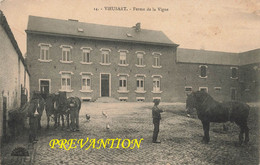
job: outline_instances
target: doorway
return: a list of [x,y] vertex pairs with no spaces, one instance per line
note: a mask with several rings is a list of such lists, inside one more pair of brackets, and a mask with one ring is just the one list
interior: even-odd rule
[[110,95],[110,74],[101,74],[101,84],[99,85],[101,85],[100,89],[101,87],[101,97],[109,97]]
[[40,91],[42,95],[42,96],[45,100],[47,96],[50,92],[50,80],[40,80]]

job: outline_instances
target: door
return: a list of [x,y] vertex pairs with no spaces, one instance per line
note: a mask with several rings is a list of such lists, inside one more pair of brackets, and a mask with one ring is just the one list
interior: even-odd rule
[[40,91],[42,95],[42,96],[45,100],[46,98],[50,91],[49,92],[50,86],[50,81],[48,80],[40,80]]
[[101,74],[101,97],[109,97],[109,74]]

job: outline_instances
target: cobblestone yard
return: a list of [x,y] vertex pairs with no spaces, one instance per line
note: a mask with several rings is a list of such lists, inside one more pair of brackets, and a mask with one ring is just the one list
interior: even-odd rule
[[[259,164],[259,152],[258,148],[259,142],[259,129],[258,125],[259,117],[259,108],[251,108],[249,120],[250,136],[250,141],[248,145],[238,146],[238,137],[239,129],[234,123],[227,123],[228,131],[222,131],[223,124],[211,123],[210,135],[211,139],[210,144],[205,144],[201,143],[203,133],[201,124],[194,113],[190,118],[186,117],[185,108],[185,104],[172,104],[162,103],[160,107],[166,110],[162,115],[159,137],[162,143],[156,144],[151,142],[153,130],[151,111],[152,103],[83,103],[80,114],[80,132],[72,132],[65,130],[53,128],[53,121],[50,129],[46,131],[46,116],[44,115],[42,121],[43,129],[40,131],[38,143],[34,145],[35,151],[34,158],[32,162],[37,165],[58,164],[98,164],[169,164],[192,164],[196,165],[211,164],[216,164],[255,165]],[[144,138],[139,149],[137,148],[132,149],[128,148],[100,148],[102,149],[91,148],[87,150],[79,147],[67,151],[59,148],[52,149],[48,143],[53,139],[84,139],[88,137],[91,139],[114,139],[118,138],[123,139],[139,139]],[[16,147],[21,146],[27,148],[27,134],[17,138],[12,142],[3,145],[1,149],[2,164],[22,164],[21,160],[11,156],[11,151]],[[85,114],[91,115],[90,121],[86,121]],[[29,156],[25,160],[25,164],[29,164]],[[106,119],[101,111],[108,115]],[[105,128],[108,123],[111,129]]]

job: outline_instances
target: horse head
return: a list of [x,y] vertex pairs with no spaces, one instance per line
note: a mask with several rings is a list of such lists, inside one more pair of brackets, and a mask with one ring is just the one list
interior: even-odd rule
[[204,91],[195,91],[197,92],[193,92],[189,94],[187,94],[186,105],[186,110],[189,112],[193,111],[195,109],[199,110],[197,109],[209,98],[211,97]]
[[77,107],[77,102],[75,98],[71,97],[68,99],[68,105],[70,108],[74,108]]

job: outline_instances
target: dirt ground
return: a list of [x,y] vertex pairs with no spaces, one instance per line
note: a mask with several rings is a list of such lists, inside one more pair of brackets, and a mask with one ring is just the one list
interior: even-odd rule
[[[239,129],[234,123],[227,123],[228,131],[222,131],[223,124],[211,123],[210,134],[211,140],[209,144],[205,144],[201,143],[203,133],[201,123],[197,118],[195,111],[190,118],[186,116],[185,105],[180,103],[163,103],[159,106],[166,111],[162,115],[159,136],[161,143],[157,144],[152,143],[152,138],[153,128],[151,112],[152,103],[83,103],[80,114],[80,132],[74,132],[53,128],[53,123],[51,123],[51,128],[46,131],[46,116],[42,116],[42,129],[39,133],[38,143],[33,146],[34,150],[30,154],[35,154],[31,162],[37,165],[40,164],[103,164],[194,164],[234,164],[236,165],[240,164],[255,165],[259,164],[259,108],[255,107],[251,107],[248,123],[250,130],[250,141],[248,145],[238,146],[238,140]],[[53,139],[86,139],[87,137],[91,139],[114,139],[118,138],[123,139],[144,139],[141,143],[140,148],[100,148],[102,149],[91,148],[87,150],[79,147],[67,151],[60,148],[53,149],[49,146],[49,142]],[[21,164],[21,159],[16,157],[11,156],[11,151],[16,147],[23,147],[32,150],[31,146],[27,144],[28,135],[25,134],[18,137],[14,140],[6,144],[1,147],[1,158],[2,164]],[[30,157],[25,157],[25,164],[29,164]],[[90,115],[90,121],[86,120],[85,114]],[[107,119],[101,112],[107,113]],[[106,128],[109,123],[109,129]]]

